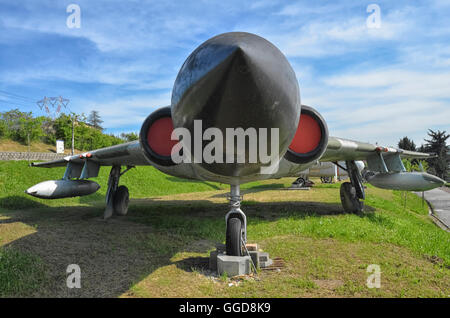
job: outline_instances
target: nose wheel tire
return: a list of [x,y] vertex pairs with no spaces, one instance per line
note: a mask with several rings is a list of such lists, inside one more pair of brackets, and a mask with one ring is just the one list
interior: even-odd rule
[[230,217],[228,220],[226,235],[226,254],[232,256],[242,256],[242,236],[241,219],[234,217]]
[[118,187],[114,195],[114,203],[113,201],[114,213],[117,215],[124,216],[127,214],[128,210],[129,196],[129,192],[127,187],[122,185]]
[[356,189],[354,188],[350,182],[345,182],[341,185],[340,190],[340,194],[341,202],[345,212],[349,213],[360,214],[362,213],[363,209],[363,202],[359,200],[356,193]]

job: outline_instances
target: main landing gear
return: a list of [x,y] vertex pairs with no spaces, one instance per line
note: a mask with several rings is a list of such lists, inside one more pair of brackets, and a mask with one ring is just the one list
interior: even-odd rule
[[330,184],[333,183],[333,177],[327,177],[323,176],[325,177],[320,177],[320,179],[322,183],[326,183]]
[[240,204],[242,200],[242,196],[240,194],[240,185],[231,185],[230,193],[229,198],[231,209],[225,216],[226,226],[226,254],[232,256],[243,256],[245,249],[245,245],[247,241],[247,221],[245,215],[240,208]]
[[117,215],[122,216],[126,215],[128,211],[129,196],[129,192],[127,186],[118,186],[120,177],[134,166],[129,166],[121,173],[121,166],[114,165],[111,170],[108,181],[108,187],[106,197],[106,208],[104,214],[104,219],[107,219],[111,217],[113,213]]
[[349,177],[351,182],[345,182],[341,185],[340,190],[340,194],[341,202],[345,212],[349,213],[360,214],[363,212],[364,202],[359,200],[365,200],[365,193],[361,174],[356,165],[354,161],[346,161],[346,166]]

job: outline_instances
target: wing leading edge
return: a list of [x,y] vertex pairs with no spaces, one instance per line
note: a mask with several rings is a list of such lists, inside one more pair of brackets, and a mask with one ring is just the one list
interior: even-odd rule
[[[333,162],[342,161],[346,161],[347,169],[350,165],[349,173],[351,181],[351,185],[360,191],[359,199],[364,199],[364,192],[362,186],[361,177],[360,173],[351,168],[356,160],[363,160],[367,162],[367,170],[364,174],[365,179],[371,184],[380,188],[411,191],[426,191],[443,185],[445,182],[439,178],[424,172],[407,172],[401,159],[403,158],[414,159],[424,159],[436,157],[432,154],[404,150],[388,147],[382,147],[375,145],[344,139],[334,137],[330,137],[326,151],[320,160]],[[360,210],[353,206],[349,210],[353,209]]]
[[[88,161],[91,165],[106,166],[111,166],[115,165],[124,166],[152,165],[145,155],[138,140],[126,143],[99,149],[77,155],[69,156],[60,159],[44,162],[32,163],[31,166],[48,168],[68,166],[69,163],[75,166],[81,166],[81,169]],[[369,163],[376,162],[380,155],[385,161],[389,161],[389,158],[394,157],[413,159],[425,159],[434,157],[434,154],[430,154],[387,147],[382,147],[367,143],[329,136],[326,150],[320,161],[325,162],[329,162],[359,160],[365,160]],[[371,169],[369,170],[378,171],[384,171],[384,169]]]
[[83,168],[84,165],[88,163],[93,166],[112,166],[116,165],[123,166],[151,165],[142,150],[139,141],[130,142],[86,152],[78,155],[69,156],[63,157],[65,158],[44,162],[32,163],[31,166],[48,168],[69,166],[69,164]]
[[321,158],[320,161],[326,162],[327,161],[331,162],[340,161],[363,160],[370,161],[377,158],[381,155],[384,160],[397,156],[401,158],[414,159],[426,159],[435,157],[435,155],[426,153],[411,151],[389,147],[382,147],[377,145],[346,139],[329,136],[327,148],[324,154]]

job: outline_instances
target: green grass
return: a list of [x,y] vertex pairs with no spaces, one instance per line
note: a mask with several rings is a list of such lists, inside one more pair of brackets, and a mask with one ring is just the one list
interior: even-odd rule
[[40,288],[42,288],[47,282],[47,277],[44,265],[40,259],[33,255],[6,248],[0,248],[0,297],[13,297],[30,296]]
[[[56,145],[52,143],[52,145],[41,142],[32,142],[30,146],[21,143],[10,139],[4,138],[0,138],[0,151],[5,152],[43,152],[56,153]],[[67,155],[71,154],[71,148],[64,150]],[[75,153],[81,153],[81,151],[75,148]]]
[[[229,287],[230,277],[218,277],[216,283],[203,274],[204,270],[201,260],[205,260],[216,242],[225,242],[224,216],[229,208],[223,193],[228,186],[209,182],[188,182],[164,175],[151,167],[139,167],[128,172],[120,181],[130,188],[131,201],[128,215],[124,218],[114,218],[108,223],[95,221],[102,213],[104,196],[109,169],[103,167],[97,181],[103,186],[99,193],[83,198],[46,201],[29,197],[23,193],[24,189],[41,181],[60,178],[65,169],[28,168],[26,162],[0,162],[0,242],[4,247],[0,251],[0,296],[45,295],[66,296],[46,286],[50,273],[63,273],[68,262],[80,263],[87,273],[80,296],[95,296],[100,288],[105,296],[156,297],[402,297],[450,297],[450,234],[437,227],[428,216],[428,207],[415,194],[402,192],[383,190],[368,186],[365,199],[366,212],[361,216],[342,213],[339,197],[339,184],[317,184],[311,191],[284,191],[293,179],[269,180],[245,185],[243,208],[248,218],[248,240],[258,244],[273,257],[282,257],[287,267],[279,273],[260,272],[257,280],[242,281],[238,286]],[[382,289],[368,289],[365,285],[368,264],[380,264],[382,271]],[[61,275],[55,275],[50,286],[60,284]],[[45,242],[48,255],[42,253],[42,242]],[[103,270],[105,264],[113,264],[111,268]],[[107,272],[116,270],[120,271],[111,276]],[[132,200],[136,198],[150,198],[147,200]],[[116,285],[122,286],[119,293]]]
[[[43,181],[61,179],[66,168],[45,168],[29,167],[28,161],[0,161],[0,208],[9,209],[19,209],[36,207],[55,206],[63,206],[86,205],[96,202],[103,202],[105,198],[110,167],[102,167],[98,177],[90,179],[99,183],[101,187],[99,191],[91,195],[83,197],[61,199],[57,200],[45,200],[32,197],[23,192],[33,185]],[[134,198],[145,198],[166,195],[183,193],[209,191],[220,189],[228,189],[228,185],[210,182],[194,182],[169,176],[162,173],[153,167],[149,166],[142,166],[130,170],[121,177],[120,183],[125,185],[129,188],[130,196]],[[244,189],[260,184],[257,182],[253,182],[242,187]]]
[[[329,215],[323,216],[314,211],[295,208],[283,207],[277,213],[276,219],[267,218],[263,211],[254,211],[248,209],[258,203],[252,202],[248,206],[244,200],[243,209],[247,211],[249,237],[254,241],[264,240],[273,237],[287,235],[300,235],[318,238],[332,238],[347,242],[357,242],[388,243],[406,247],[420,255],[436,256],[443,260],[446,266],[450,266],[450,234],[437,228],[428,217],[427,205],[422,206],[421,198],[411,193],[407,193],[407,203],[404,207],[403,192],[393,191],[391,201],[377,195],[368,195],[365,203],[369,208],[375,208],[377,213],[367,213],[362,216],[349,214]],[[207,218],[195,215],[198,213],[186,213],[188,207],[181,207],[167,206],[162,203],[155,208],[156,213],[146,213],[148,208],[144,206],[135,206],[129,218],[136,221],[151,225],[163,233],[167,231],[191,240],[200,237],[214,241],[224,241],[223,222],[222,218]],[[195,207],[189,207],[190,210],[207,211],[208,205],[196,203]]]
[[[0,163],[0,208],[11,209],[19,209],[32,207],[72,205],[82,205],[103,200],[106,193],[109,170],[107,166],[100,169],[99,177],[90,179],[99,183],[101,187],[99,191],[89,196],[74,198],[70,198],[59,200],[43,200],[26,195],[24,191],[33,185],[46,180],[52,180],[61,179],[66,168],[54,168],[50,169],[44,168],[29,167],[27,161],[5,161]],[[124,174],[121,178],[121,184],[126,184],[132,197],[137,198],[187,192],[196,192],[217,189],[220,185],[204,182],[191,182],[187,183],[182,180],[169,176],[163,174],[152,167],[137,167]]]

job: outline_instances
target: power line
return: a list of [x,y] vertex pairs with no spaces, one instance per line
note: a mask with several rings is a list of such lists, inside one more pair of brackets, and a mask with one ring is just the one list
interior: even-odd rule
[[3,90],[0,90],[0,94],[9,96],[9,98],[12,98],[21,99],[28,102],[34,103],[34,102],[31,98],[24,96],[13,93],[8,92]]
[[13,96],[7,95],[9,94],[5,94],[1,92],[0,91],[0,96],[6,98],[13,100],[17,100],[21,102],[30,102],[31,104],[31,101],[23,99],[24,98],[20,98]]
[[15,106],[25,107],[29,107],[32,105],[25,105],[17,102],[1,99],[0,98],[0,102],[6,106],[10,106],[8,107]]

